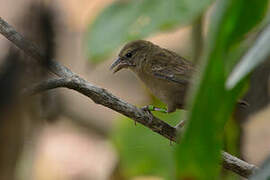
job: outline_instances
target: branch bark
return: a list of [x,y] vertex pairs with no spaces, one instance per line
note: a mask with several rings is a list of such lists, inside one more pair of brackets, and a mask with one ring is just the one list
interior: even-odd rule
[[61,87],[72,89],[88,97],[93,100],[97,104],[99,104],[114,110],[132,119],[136,122],[140,123],[146,126],[151,129],[151,130],[160,134],[168,139],[172,141],[176,141],[176,128],[172,127],[168,124],[152,115],[152,114],[126,102],[118,98],[109,92],[105,89],[95,86],[76,75],[75,76],[60,78],[50,79],[42,82],[35,85],[30,88],[24,90],[24,94],[32,95],[48,90]]
[[[104,106],[120,113],[147,127],[153,131],[160,134],[171,141],[177,142],[177,129],[171,126],[165,122],[152,115],[152,114],[124,101],[102,88],[93,85],[80,77],[67,68],[52,60],[45,64],[48,66],[48,70],[60,78],[50,79],[35,85],[32,87],[25,90],[24,93],[29,94],[35,94],[44,91],[56,88],[63,87],[67,88],[72,89],[90,98],[96,103]],[[47,61],[44,56],[34,44],[27,40],[21,35],[12,27],[0,17],[0,33],[4,36],[19,48],[33,58],[42,63]],[[224,168],[232,171],[244,177],[248,177],[254,173],[258,169],[256,166],[243,161],[225,152],[222,152],[223,164],[222,162]]]
[[250,164],[240,159],[233,156],[226,152],[222,151],[222,157],[224,161],[222,163],[223,167],[228,170],[230,170],[242,176],[247,178],[249,177],[259,170],[259,168],[252,164]]

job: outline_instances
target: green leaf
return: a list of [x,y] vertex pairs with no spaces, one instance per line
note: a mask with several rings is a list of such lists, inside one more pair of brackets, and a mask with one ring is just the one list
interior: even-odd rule
[[[120,171],[125,178],[126,179],[131,179],[132,177],[145,175],[156,176],[162,177],[167,180],[171,180],[175,179],[176,170],[174,156],[174,151],[173,146],[176,144],[172,142],[157,134],[152,132],[147,128],[137,123],[136,127],[133,121],[126,117],[122,117],[116,120],[116,127],[112,133],[112,140],[118,152],[120,160]],[[168,114],[157,112],[152,112],[155,116],[165,121],[174,127],[179,122],[184,112],[177,110],[176,112]],[[157,107],[166,107],[166,105],[154,97],[151,97],[152,103]]]
[[270,25],[268,25],[260,35],[257,39],[254,44],[250,49],[243,57],[233,70],[226,83],[226,87],[229,89],[233,88],[238,82],[246,76],[256,67],[265,60],[267,59],[267,58],[270,54]]
[[[263,29],[269,20],[268,16],[270,17],[268,10],[267,12],[268,6],[268,0],[254,1],[256,0],[250,0],[246,1],[238,1],[240,2],[238,6],[238,11],[237,15],[232,15],[231,17],[235,22],[233,23],[235,31],[232,34],[229,39],[231,41],[230,44],[229,56],[230,60],[226,62],[226,76],[231,73],[233,68],[239,61],[243,55],[247,50],[253,43],[255,41],[256,35],[259,31]],[[243,18],[240,17],[247,17]],[[268,11],[268,15],[267,14]]]
[[87,44],[87,54],[91,61],[98,62],[109,56],[111,52],[124,42],[149,36],[152,33],[168,30],[180,25],[189,24],[196,18],[210,5],[213,0],[165,0],[130,0],[128,1],[117,1],[113,3],[102,12],[88,29],[86,38]]
[[[165,179],[170,180],[175,179],[176,170],[174,160],[174,151],[173,149],[174,143],[170,144],[168,140],[161,136],[157,134],[152,132],[147,128],[139,124],[135,126],[133,121],[126,117],[117,120],[117,124],[112,136],[112,140],[118,152],[120,160],[120,171],[124,177],[124,179],[131,179],[132,177],[145,175],[162,177]],[[168,121],[172,121],[179,118],[179,112],[172,114],[164,118]]]
[[[233,89],[229,91],[225,89],[226,71],[226,65],[231,63],[228,55],[232,46],[241,39],[242,36],[250,30],[256,23],[251,23],[247,26],[242,24],[245,20],[246,16],[243,12],[244,8],[255,6],[252,0],[219,0],[211,20],[209,30],[206,47],[202,61],[203,62],[200,78],[194,88],[191,101],[191,104],[186,132],[182,137],[182,141],[180,145],[176,147],[176,155],[178,166],[179,179],[195,179],[201,180],[218,179],[219,172],[220,152],[222,145],[222,140],[224,125],[229,118],[233,110],[235,103],[245,84],[244,80]],[[260,13],[256,14],[251,14],[254,16],[260,16]]]
[[261,1],[254,0],[250,0],[242,1],[242,0],[236,5],[235,5],[234,9],[238,12],[234,17],[230,17],[235,19],[234,30],[232,34],[231,35],[230,40],[235,41],[242,39],[247,32],[248,32],[261,22],[266,14],[268,7],[268,0],[259,0]]

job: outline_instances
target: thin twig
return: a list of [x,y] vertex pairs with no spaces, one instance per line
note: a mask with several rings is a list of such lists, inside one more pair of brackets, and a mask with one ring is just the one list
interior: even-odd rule
[[[147,127],[153,131],[158,133],[171,141],[176,142],[177,138],[176,139],[177,132],[176,128],[173,127],[149,113],[137,107],[126,102],[115,96],[106,90],[102,88],[93,85],[80,77],[67,68],[56,62],[51,60],[48,65],[48,70],[53,73],[60,77],[55,79],[50,79],[40,83],[30,88],[25,90],[25,93],[33,94],[51,89],[62,87],[72,89],[92,99],[95,103],[100,104],[104,106],[114,110],[132,119],[136,122],[138,122]],[[27,40],[21,35],[12,27],[0,17],[0,33],[3,35],[18,47],[30,56],[35,59],[42,63],[47,60],[44,57],[44,56],[34,44]],[[243,161],[225,152],[222,152],[223,163],[223,167],[236,173],[244,177],[248,177],[250,175],[254,173],[257,168],[256,166]]]

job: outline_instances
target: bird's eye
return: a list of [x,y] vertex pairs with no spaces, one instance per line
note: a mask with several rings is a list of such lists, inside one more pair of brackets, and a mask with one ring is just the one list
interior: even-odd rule
[[127,53],[125,56],[128,58],[131,58],[132,56],[132,54],[131,53]]

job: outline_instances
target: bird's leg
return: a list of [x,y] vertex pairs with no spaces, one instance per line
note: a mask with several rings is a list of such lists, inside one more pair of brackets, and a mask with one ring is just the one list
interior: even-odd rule
[[148,105],[143,107],[142,108],[142,109],[150,112],[152,111],[156,111],[164,113],[168,113],[169,112],[165,109],[163,108],[158,108],[152,105]]
[[150,121],[147,123],[151,124],[153,119],[152,120],[153,116],[153,113],[152,115],[151,111],[148,106],[143,106],[141,109],[146,112],[150,114],[149,119],[150,117]]
[[153,119],[152,120],[153,116],[153,115],[151,111],[157,111],[165,113],[167,113],[167,110],[165,109],[155,107],[152,105],[146,105],[148,106],[143,106],[141,109],[144,111],[148,112],[150,114],[149,119],[150,117],[150,121],[147,123],[151,124]]

